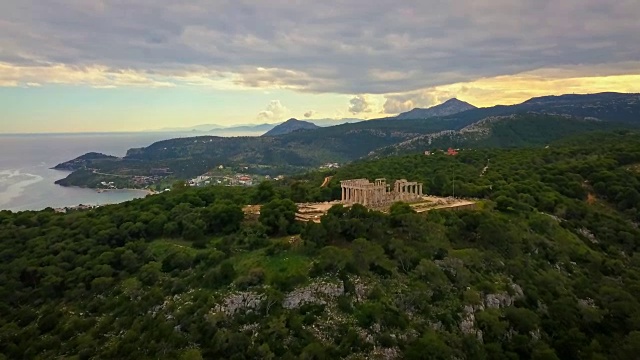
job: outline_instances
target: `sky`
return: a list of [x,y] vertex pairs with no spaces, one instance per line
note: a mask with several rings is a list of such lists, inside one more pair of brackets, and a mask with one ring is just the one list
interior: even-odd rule
[[605,91],[640,92],[640,20],[640,0],[402,0],[271,0],[267,1],[211,0],[3,0],[0,7],[0,133],[118,131],[134,131],[205,124],[273,123],[288,119],[357,117],[367,119],[389,116],[418,107],[430,107],[453,97],[481,106],[518,103],[535,96],[569,93],[591,93]]

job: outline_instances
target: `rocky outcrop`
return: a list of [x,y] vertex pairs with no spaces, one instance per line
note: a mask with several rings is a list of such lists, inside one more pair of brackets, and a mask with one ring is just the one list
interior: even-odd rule
[[475,313],[487,309],[497,309],[512,306],[517,299],[524,297],[523,289],[518,285],[513,282],[510,286],[515,294],[511,295],[507,292],[494,293],[484,294],[482,304],[465,306],[461,315],[462,320],[459,325],[460,330],[462,333],[475,336],[480,342],[483,342],[483,332],[477,328]]
[[476,328],[475,315],[475,311],[480,311],[484,309],[484,305],[474,306],[468,305],[464,307],[463,315],[463,319],[460,324],[459,327],[462,333],[469,335],[475,335],[478,341],[483,342],[483,334],[482,330]]
[[216,305],[215,312],[227,314],[228,317],[242,311],[253,311],[258,309],[263,299],[263,295],[252,292],[238,292],[230,294],[224,298],[221,304]]
[[598,244],[599,242],[595,236],[591,231],[586,228],[583,227],[583,228],[578,229],[577,232],[580,236],[581,235],[594,244]]
[[[345,293],[343,284],[324,281],[320,281],[290,292],[285,295],[281,305],[286,309],[295,309],[305,304],[319,304],[324,305]],[[234,292],[229,294],[214,308],[214,312],[218,313],[222,313],[228,316],[232,316],[238,313],[250,311],[255,311],[259,309],[266,296],[253,292]]]
[[305,304],[326,304],[327,300],[336,298],[344,294],[344,288],[342,284],[338,284],[326,282],[317,282],[302,288],[294,290],[286,295],[282,305],[286,309],[291,309],[298,308]]

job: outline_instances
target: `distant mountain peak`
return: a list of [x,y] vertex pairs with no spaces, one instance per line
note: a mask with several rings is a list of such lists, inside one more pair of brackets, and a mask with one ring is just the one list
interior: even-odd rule
[[[454,97],[454,98],[449,99],[444,102],[441,104],[439,105],[445,105],[462,104],[469,105],[474,107],[474,108],[476,107],[466,102],[460,100]],[[436,106],[438,106],[437,104]]]
[[450,115],[477,108],[473,105],[455,98],[451,98],[443,103],[425,109],[423,108],[415,108],[407,112],[399,114],[396,118],[399,119],[422,119],[434,117]]
[[273,136],[282,135],[290,133],[294,131],[303,130],[312,130],[320,127],[311,122],[299,120],[291,118],[286,121],[276,126],[272,129],[262,135],[265,136]]

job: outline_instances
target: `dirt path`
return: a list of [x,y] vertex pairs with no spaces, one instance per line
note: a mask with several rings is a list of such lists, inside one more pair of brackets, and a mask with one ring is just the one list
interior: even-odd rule
[[327,176],[329,177],[325,177],[323,184],[322,182],[321,188],[326,187],[332,178],[334,176]]

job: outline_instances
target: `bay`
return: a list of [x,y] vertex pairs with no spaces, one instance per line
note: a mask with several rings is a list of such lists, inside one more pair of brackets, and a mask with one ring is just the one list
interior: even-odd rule
[[124,156],[129,148],[148,146],[155,141],[186,136],[184,133],[93,133],[91,134],[39,134],[17,135],[0,135],[0,210],[20,211],[25,210],[39,210],[49,207],[55,208],[75,206],[80,204],[89,205],[98,205],[118,203],[146,196],[147,192],[138,190],[116,190],[99,193],[92,189],[63,187],[53,183],[57,180],[66,177],[68,172],[49,169],[60,163],[92,151],[118,156]]

